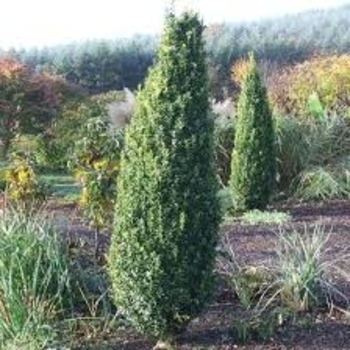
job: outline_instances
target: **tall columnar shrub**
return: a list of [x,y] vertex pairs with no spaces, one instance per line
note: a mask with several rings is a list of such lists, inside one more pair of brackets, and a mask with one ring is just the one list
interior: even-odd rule
[[255,59],[251,55],[249,67],[244,79],[241,94],[239,98],[236,130],[233,154],[232,156],[231,187],[234,205],[237,210],[260,209],[264,209],[268,203],[273,190],[275,177],[275,140],[273,120],[267,97],[266,90],[262,83]]
[[127,129],[118,182],[118,193],[116,225],[109,257],[110,263],[109,269],[116,302],[120,309],[138,330],[163,340],[168,340],[185,328],[189,321],[199,314],[211,295],[214,279],[215,250],[219,220],[213,139],[213,121],[208,112],[209,107],[205,55],[202,38],[203,26],[197,15],[183,12],[179,17],[168,15],[158,54],[158,63],[151,70],[143,88],[138,94],[135,115]]

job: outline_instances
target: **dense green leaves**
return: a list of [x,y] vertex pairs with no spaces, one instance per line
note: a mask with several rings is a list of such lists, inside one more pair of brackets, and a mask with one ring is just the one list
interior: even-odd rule
[[91,225],[98,230],[109,225],[112,221],[116,197],[116,185],[120,164],[120,156],[123,143],[123,131],[115,128],[103,117],[97,118],[95,117],[88,120],[81,131],[81,139],[77,141],[73,150],[73,156],[70,163],[71,167],[82,187],[80,202],[85,214],[90,221]]
[[118,182],[118,198],[116,226],[112,241],[109,270],[117,305],[136,328],[148,334],[167,339],[181,330],[201,311],[211,294],[214,276],[215,249],[219,222],[213,141],[213,121],[208,112],[209,107],[205,55],[202,39],[203,26],[196,15],[185,13],[179,18],[169,15],[158,55],[158,64],[152,69],[143,89],[138,94],[135,115],[126,133],[125,145]]
[[268,203],[274,186],[275,176],[275,140],[272,116],[268,102],[266,90],[262,84],[256,62],[252,55],[250,61],[250,65],[247,74],[243,83],[242,91],[239,99],[236,131],[232,161],[231,187],[234,205],[237,210],[258,209],[264,209]]

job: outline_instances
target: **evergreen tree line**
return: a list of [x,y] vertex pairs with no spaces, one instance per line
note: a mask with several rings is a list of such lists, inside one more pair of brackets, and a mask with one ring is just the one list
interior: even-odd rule
[[157,42],[156,37],[136,36],[131,39],[107,40],[94,40],[73,44],[48,47],[41,49],[11,50],[7,52],[3,52],[3,55],[9,56],[23,62],[36,71],[47,71],[61,75],[67,79],[71,83],[81,86],[90,94],[96,94],[114,90],[120,90],[126,87],[134,89],[143,81],[147,73],[149,67],[153,64]]
[[[282,65],[300,62],[314,54],[342,53],[350,51],[350,4],[336,9],[311,11],[300,14],[285,16],[281,18],[242,24],[233,24],[211,25],[207,27],[204,34],[209,58],[210,78],[210,85],[212,94],[217,97],[222,97],[224,91],[230,92],[230,68],[236,60],[245,56],[253,50],[259,60],[268,60]],[[154,63],[159,38],[147,36],[136,36],[130,39],[108,40],[97,40],[80,43],[40,49],[12,50],[2,53],[12,55],[39,71],[45,69],[61,74],[70,81],[83,87],[92,94],[121,89],[125,87],[133,89],[143,82],[149,68]]]

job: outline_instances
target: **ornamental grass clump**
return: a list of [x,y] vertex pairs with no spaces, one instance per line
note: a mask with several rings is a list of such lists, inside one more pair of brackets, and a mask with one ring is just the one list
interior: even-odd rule
[[38,216],[28,216],[23,213],[8,210],[1,216],[0,223],[0,342],[2,349],[38,349],[45,348],[56,337],[56,322],[66,306],[69,306],[70,285],[69,278],[69,266],[68,255],[58,235],[52,227],[46,223]]

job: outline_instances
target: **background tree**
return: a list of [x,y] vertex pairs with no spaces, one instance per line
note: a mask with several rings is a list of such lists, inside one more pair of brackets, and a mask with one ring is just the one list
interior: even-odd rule
[[36,73],[20,62],[5,59],[0,61],[0,138],[3,149],[3,153],[5,156],[13,138],[18,134],[29,134],[34,135],[48,131],[51,127],[53,122],[58,115],[62,101],[75,90],[70,86],[60,77],[42,72],[43,73]]
[[266,90],[261,81],[256,62],[252,54],[248,70],[244,79],[241,94],[238,103],[238,112],[233,154],[232,155],[231,188],[235,210],[264,209],[268,203],[272,194],[274,187],[276,162],[275,157],[275,141],[273,121]]
[[[346,5],[335,9],[308,11],[297,15],[293,14],[277,18],[248,23],[218,24],[209,25],[206,29],[205,34],[210,70],[210,92],[216,99],[222,99],[232,95],[236,88],[230,78],[230,68],[239,59],[247,56],[250,51],[254,52],[259,61],[271,61],[278,66],[282,67],[303,61],[316,54],[323,55],[338,53],[346,53],[350,51],[350,6]],[[77,44],[62,45],[39,50],[37,49],[21,50],[4,53],[38,71],[50,69],[54,72],[60,74],[70,82],[80,85],[92,94],[125,88],[135,89],[144,79],[148,69],[154,61],[158,37],[142,36],[136,36],[129,39],[107,40],[92,40]]]
[[111,245],[109,270],[117,305],[138,330],[166,341],[185,328],[191,319],[199,314],[211,295],[214,278],[215,250],[219,222],[213,141],[213,120],[208,114],[209,105],[204,45],[202,40],[203,26],[195,14],[185,13],[178,18],[173,15],[168,16],[158,55],[158,63],[151,71],[143,89],[138,95],[135,114],[126,132],[125,145],[118,182],[118,193],[116,226]]
[[19,122],[18,118],[20,115],[20,110],[24,100],[23,86],[24,82],[27,78],[27,74],[24,65],[14,61],[6,60],[2,60],[0,67],[0,135],[3,152],[3,156],[5,156],[9,148],[11,141],[14,137],[16,128],[18,128]]

